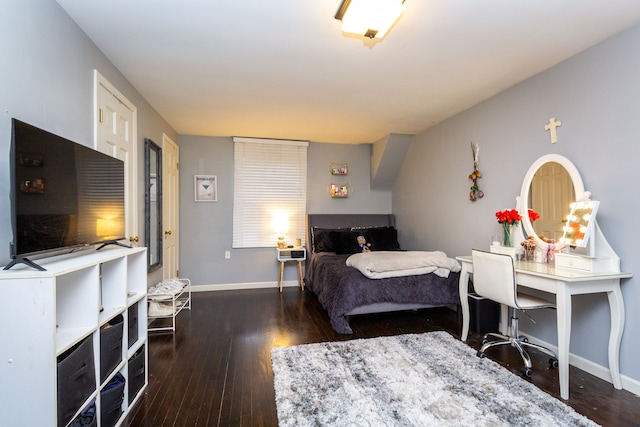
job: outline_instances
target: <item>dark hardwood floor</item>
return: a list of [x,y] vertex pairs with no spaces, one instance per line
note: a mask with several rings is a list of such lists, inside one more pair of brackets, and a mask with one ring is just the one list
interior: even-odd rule
[[[350,320],[354,335],[339,335],[332,330],[326,314],[312,293],[289,287],[281,294],[275,289],[193,293],[193,311],[182,311],[177,320],[176,334],[149,335],[149,386],[122,426],[276,426],[277,420],[270,354],[271,347],[308,343],[444,330],[459,338],[461,329],[456,313],[446,308],[373,315],[355,316]],[[640,398],[630,392],[615,390],[612,385],[572,366],[570,372],[570,399],[566,402],[578,412],[605,426],[627,426],[640,425]],[[548,356],[533,352],[534,371],[531,381],[549,394],[559,398],[558,371],[548,367]],[[522,361],[514,349],[499,346],[488,355],[519,375]],[[467,343],[474,348],[479,348],[481,336],[471,333]]]

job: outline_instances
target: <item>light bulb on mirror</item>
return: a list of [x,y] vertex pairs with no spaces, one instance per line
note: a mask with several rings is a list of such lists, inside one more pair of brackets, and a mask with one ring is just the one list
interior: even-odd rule
[[575,202],[571,204],[571,211],[567,218],[567,222],[563,229],[564,234],[561,240],[562,243],[573,246],[586,247],[592,230],[592,225],[595,220],[599,202],[590,200]]

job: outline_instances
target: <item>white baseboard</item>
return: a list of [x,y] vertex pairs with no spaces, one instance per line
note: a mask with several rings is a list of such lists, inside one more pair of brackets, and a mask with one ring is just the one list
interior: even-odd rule
[[[278,283],[274,281],[275,282],[254,282],[240,283],[228,284],[194,285],[191,287],[191,291],[194,292],[217,291],[234,290],[259,289],[278,288]],[[298,282],[296,281],[283,281],[283,287],[299,287]]]
[[[605,367],[582,357],[576,355],[570,352],[569,357],[569,364],[574,366],[586,372],[610,383],[612,383],[611,375],[608,367]],[[634,379],[621,374],[621,380],[623,389],[640,396],[640,381]],[[557,352],[557,346],[538,339],[523,332],[523,335],[527,336],[532,343],[538,344]]]

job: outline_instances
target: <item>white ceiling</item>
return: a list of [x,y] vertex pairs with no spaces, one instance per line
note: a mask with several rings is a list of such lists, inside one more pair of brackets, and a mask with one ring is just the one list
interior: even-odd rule
[[406,0],[406,10],[382,42],[376,43],[342,34],[339,21],[333,19],[341,0],[56,0],[157,111],[179,134],[276,138],[348,143],[374,142],[391,133],[415,134],[464,110],[640,21],[640,1],[632,0]]

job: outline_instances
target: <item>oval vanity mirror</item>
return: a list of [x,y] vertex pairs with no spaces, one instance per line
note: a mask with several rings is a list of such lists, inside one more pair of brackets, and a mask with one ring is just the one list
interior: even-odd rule
[[147,247],[148,267],[148,272],[154,271],[162,266],[162,165],[161,148],[150,139],[145,139],[145,246]]
[[[523,181],[520,198],[522,205],[522,223],[525,234],[534,237],[538,246],[545,249],[551,239],[557,243],[562,239],[567,218],[571,209],[571,203],[584,196],[584,187],[581,176],[573,163],[565,157],[555,154],[550,154],[541,157],[530,167]],[[532,223],[527,213],[529,209],[535,211],[540,217]]]

